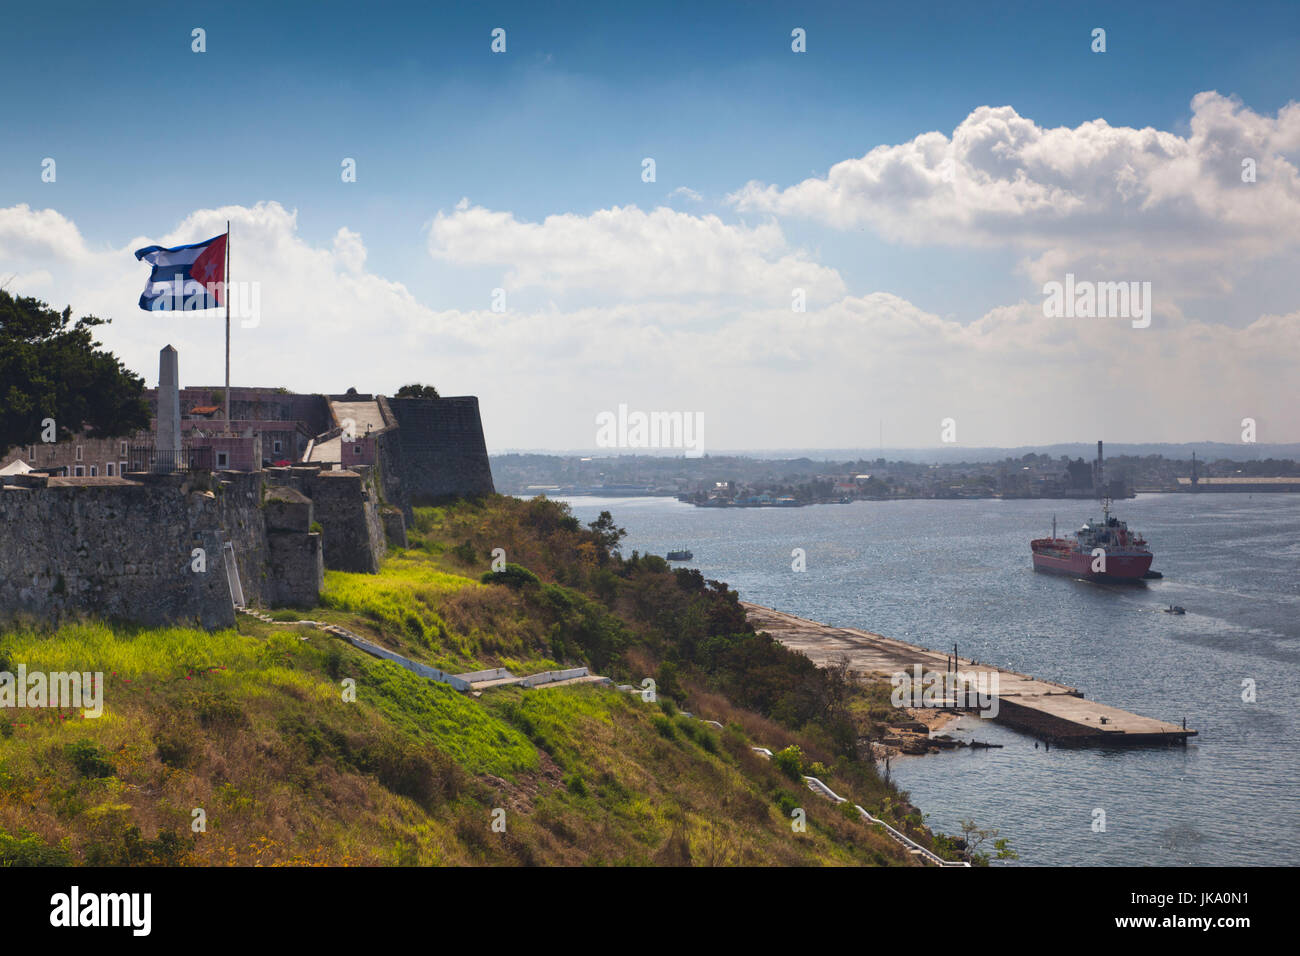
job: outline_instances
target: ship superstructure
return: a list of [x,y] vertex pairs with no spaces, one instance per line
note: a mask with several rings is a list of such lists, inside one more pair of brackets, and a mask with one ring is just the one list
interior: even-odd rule
[[[1054,517],[1052,537],[1031,540],[1033,563],[1036,570],[1091,579],[1116,580],[1140,580],[1148,573],[1154,557],[1142,535],[1129,529],[1127,523],[1110,514],[1111,498],[1103,493],[1101,500],[1103,518],[1099,521],[1090,518],[1072,537],[1058,537]],[[1098,441],[1098,456],[1095,468],[1095,481],[1098,489],[1102,489],[1102,443]]]

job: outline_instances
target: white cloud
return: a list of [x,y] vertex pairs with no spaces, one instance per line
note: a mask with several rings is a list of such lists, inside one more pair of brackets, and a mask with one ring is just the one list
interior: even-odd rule
[[[1291,158],[1300,148],[1300,104],[1290,103],[1273,118],[1255,112],[1211,90],[1194,97],[1188,136],[1147,128],[1113,127],[1101,118],[1070,128],[1042,128],[1009,106],[977,108],[948,136],[927,132],[906,143],[876,147],[862,157],[835,164],[823,178],[811,178],[784,189],[751,181],[728,198],[737,209],[819,221],[840,230],[869,226],[888,239],[912,243],[982,246],[1004,244],[1025,249],[1024,269],[1037,281],[1068,267],[1176,281],[1184,290],[1222,292],[1259,255],[1273,255],[1300,242],[1300,176]],[[1242,182],[1242,160],[1255,160],[1257,182]],[[1215,275],[1205,275],[1206,264],[1216,265]]]
[[[233,331],[233,382],[322,391],[390,391],[410,380],[433,383],[445,394],[479,394],[490,448],[594,446],[594,415],[625,402],[632,408],[705,412],[708,443],[716,448],[872,446],[882,417],[889,445],[936,445],[940,419],[955,416],[962,444],[1012,444],[1080,439],[1143,440],[1236,439],[1241,417],[1257,418],[1261,441],[1300,440],[1294,409],[1300,405],[1300,312],[1263,316],[1239,329],[1200,320],[1158,294],[1152,327],[1134,330],[1127,320],[1044,319],[1039,299],[998,308],[967,324],[935,315],[887,292],[838,297],[801,313],[743,297],[678,301],[662,298],[656,283],[640,283],[614,306],[578,305],[502,313],[430,309],[400,283],[368,271],[363,237],[345,227],[320,247],[299,236],[296,215],[276,203],[195,211],[165,237],[141,237],[97,253],[79,239],[75,224],[51,210],[0,209],[0,241],[35,236],[50,222],[61,240],[28,242],[20,270],[49,277],[39,293],[11,282],[10,289],[114,319],[101,339],[154,385],[158,350],[168,342],[179,348],[183,383],[208,386],[222,381],[223,326],[219,312],[171,315],[139,311],[135,304],[148,272],[130,253],[150,241],[170,246],[214,235],[233,222],[234,278],[263,283],[261,326]],[[482,210],[471,225],[490,249],[518,243],[513,216]],[[584,225],[589,217],[578,219],[567,260],[551,252],[558,272],[585,277],[588,236],[613,227]],[[736,234],[709,225],[724,251],[712,253],[723,263],[735,258]],[[673,226],[692,239],[698,256],[711,254],[692,226]],[[497,244],[485,217],[507,235]],[[644,220],[613,217],[627,229]],[[611,268],[630,268],[616,254]]]
[[89,252],[80,233],[74,223],[52,209],[32,210],[26,203],[0,209],[0,258],[16,261],[37,258],[71,261],[85,258]]
[[646,212],[634,206],[605,208],[589,215],[563,214],[548,216],[541,223],[518,221],[512,213],[471,206],[464,199],[450,215],[439,211],[429,230],[429,252],[436,258],[458,264],[506,268],[505,285],[508,289],[539,288],[553,294],[591,292],[617,295],[621,299],[721,296],[788,301],[794,288],[805,288],[809,301],[824,301],[843,294],[846,285],[836,271],[811,261],[805,253],[790,248],[779,226],[770,222],[753,227],[726,224],[715,215],[697,216],[662,207]]

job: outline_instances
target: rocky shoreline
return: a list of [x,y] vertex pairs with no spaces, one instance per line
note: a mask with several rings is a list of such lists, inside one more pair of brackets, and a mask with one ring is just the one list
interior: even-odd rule
[[935,734],[940,730],[959,719],[962,715],[960,711],[921,708],[905,708],[903,712],[906,716],[889,725],[887,732],[877,739],[871,739],[870,745],[873,756],[878,760],[898,756],[919,756],[944,750],[966,748],[999,748],[1003,745],[970,740],[962,740],[947,734]]

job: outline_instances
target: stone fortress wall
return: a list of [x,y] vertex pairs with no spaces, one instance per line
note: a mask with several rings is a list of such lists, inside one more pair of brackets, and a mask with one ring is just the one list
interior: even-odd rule
[[409,399],[387,398],[386,403],[398,423],[397,434],[404,491],[411,504],[422,505],[447,495],[470,496],[494,493],[494,488],[477,399],[472,396],[432,399]]
[[[312,460],[291,466],[261,468],[260,455],[244,471],[138,472],[61,477],[37,473],[4,476],[0,490],[0,623],[26,618],[42,624],[88,615],[147,626],[194,625],[209,629],[234,625],[235,605],[310,606],[317,603],[325,569],[376,574],[390,545],[404,546],[412,507],[441,497],[491,494],[494,489],[476,398],[390,399],[351,392],[341,396],[307,395],[266,388],[231,388],[231,421],[279,436],[281,423],[295,435],[316,434],[306,445]],[[192,416],[211,416],[220,389],[177,387],[175,350],[168,346],[160,354],[160,389],[148,395],[155,408],[154,440],[159,448],[179,446],[181,429],[208,423]],[[366,419],[366,433],[344,444],[337,407]],[[165,424],[157,418],[159,395],[166,390],[174,408]]]
[[[234,626],[236,587],[246,605],[311,606],[317,602],[325,569],[377,573],[387,551],[386,531],[405,537],[399,513],[396,527],[381,517],[374,473],[295,467],[262,471],[157,475],[135,474],[124,478],[49,478],[33,475],[11,476],[0,490],[0,622],[54,623],[86,615],[150,627],[181,625],[211,629]],[[239,584],[232,586],[226,563],[233,554]]]
[[[9,621],[25,619],[40,624],[89,615],[147,626],[188,625],[210,629],[232,626],[235,618],[222,552],[225,541],[234,538],[249,601],[262,596],[265,535],[255,497],[238,479],[220,493],[171,481],[129,482],[108,478],[85,480],[95,484],[71,484],[78,479],[54,479],[43,487],[37,479],[0,488],[0,615]],[[202,549],[204,570],[196,572],[194,549]]]

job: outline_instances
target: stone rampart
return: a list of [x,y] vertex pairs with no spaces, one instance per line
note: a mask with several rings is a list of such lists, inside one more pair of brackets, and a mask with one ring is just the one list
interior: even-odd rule
[[447,495],[468,496],[491,494],[494,489],[477,399],[470,396],[433,399],[387,398],[387,405],[397,420],[403,485],[406,497],[412,505],[426,504]]

